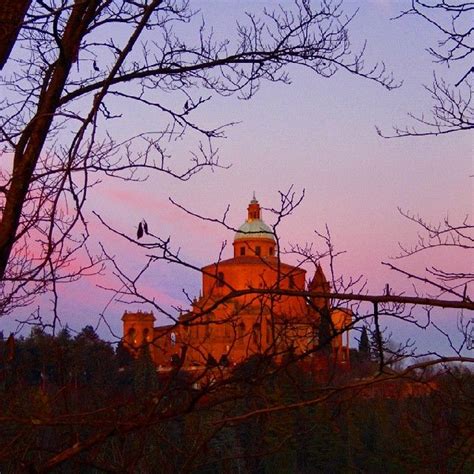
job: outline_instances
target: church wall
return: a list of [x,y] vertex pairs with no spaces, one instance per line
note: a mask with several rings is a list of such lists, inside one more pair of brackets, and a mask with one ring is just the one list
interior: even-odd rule
[[[242,262],[237,258],[203,268],[203,299],[209,299],[209,303],[230,293],[234,289],[244,289],[253,288],[257,289],[276,288],[278,277],[275,258],[268,262]],[[263,296],[251,294],[233,298],[242,308],[249,304],[256,308],[272,308],[275,315],[291,318],[306,316],[306,304],[304,298],[300,297],[281,296],[277,297],[269,295]],[[280,288],[286,290],[305,291],[305,270],[281,264]]]
[[249,256],[255,256],[264,259],[271,257],[275,257],[277,253],[276,242],[272,239],[252,238],[250,234],[245,240],[241,239],[234,241],[233,245],[234,247],[234,258],[237,258]]
[[237,363],[242,361],[253,354],[263,352],[268,345],[265,338],[267,333],[267,322],[265,317],[259,316],[252,312],[245,311],[235,312],[226,311],[225,308],[219,308],[209,317],[208,315],[194,319],[187,329],[189,336],[186,342],[188,348],[187,359],[190,364],[194,362],[198,365],[206,364],[209,354],[218,362],[224,354],[231,363]]
[[[306,273],[304,269],[281,263],[272,254],[276,252],[276,243],[268,226],[261,221],[259,204],[254,197],[249,208],[249,217],[236,235],[234,243],[234,257],[202,268],[202,296],[194,301],[190,312],[181,316],[177,325],[153,328],[154,316],[150,313],[126,313],[123,318],[124,324],[124,341],[136,355],[139,347],[149,346],[155,364],[162,370],[171,370],[185,353],[184,367],[200,366],[221,361],[222,356],[226,357],[230,365],[239,363],[256,353],[292,351],[297,354],[311,352],[317,343],[320,316],[317,310],[311,309],[304,297],[287,295],[251,294],[225,299],[233,290],[277,288],[290,291],[306,291]],[[331,310],[331,318],[336,329],[340,331],[350,323],[350,313],[342,310]],[[319,265],[309,289],[313,291],[324,292],[329,291],[329,286]],[[342,334],[337,334],[332,346],[337,360],[343,362],[348,352],[348,341],[344,345]],[[327,301],[314,298],[315,307],[327,305]]]
[[339,308],[331,309],[331,318],[336,334],[333,338],[332,344],[336,359],[340,363],[348,363],[349,359],[349,341],[344,341],[344,335],[347,340],[348,338],[348,332],[345,328],[349,327],[352,319],[350,310]]

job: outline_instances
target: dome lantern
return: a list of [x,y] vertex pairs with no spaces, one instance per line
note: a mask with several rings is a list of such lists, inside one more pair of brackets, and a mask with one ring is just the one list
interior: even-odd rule
[[254,256],[261,257],[273,257],[275,254],[276,240],[272,229],[262,220],[260,204],[256,198],[254,193],[253,197],[248,206],[248,214],[247,219],[239,228],[234,239],[234,257]]
[[256,199],[254,191],[253,197],[249,204],[248,209],[248,215],[247,222],[250,222],[257,219],[261,220],[261,209],[259,203]]

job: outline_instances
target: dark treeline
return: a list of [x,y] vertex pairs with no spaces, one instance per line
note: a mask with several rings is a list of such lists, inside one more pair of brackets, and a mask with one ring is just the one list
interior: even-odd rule
[[[216,473],[413,473],[474,472],[474,410],[474,375],[466,369],[455,367],[420,374],[424,389],[413,397],[405,394],[412,381],[400,380],[401,391],[359,386],[374,368],[363,346],[352,354],[353,371],[323,382],[294,362],[276,366],[268,358],[254,357],[231,370],[225,368],[225,377],[216,375],[220,369],[215,367],[206,376],[186,375],[177,368],[164,375],[158,375],[145,349],[136,360],[119,344],[116,348],[100,339],[91,327],[86,327],[74,337],[66,328],[54,337],[36,328],[29,337],[15,340],[0,338],[0,473],[51,472]],[[358,386],[351,389],[339,388],[349,385]]]

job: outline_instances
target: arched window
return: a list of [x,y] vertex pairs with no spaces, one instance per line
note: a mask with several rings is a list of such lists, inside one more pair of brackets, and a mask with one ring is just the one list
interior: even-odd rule
[[224,273],[222,272],[218,272],[217,277],[217,286],[219,287],[223,287],[225,282],[224,277]]
[[131,345],[132,345],[136,342],[135,338],[136,336],[136,331],[134,327],[131,327],[128,331],[127,338],[127,342]]
[[253,326],[253,339],[255,344],[260,344],[260,330],[261,328],[259,323],[255,323]]
[[176,345],[176,341],[177,339],[176,334],[175,332],[171,332],[170,338],[171,342],[171,345],[174,346]]
[[274,247],[270,247],[269,250],[269,255],[272,256],[274,255]]
[[237,336],[239,340],[242,340],[245,334],[245,325],[243,322],[239,324],[237,328]]
[[211,353],[209,353],[207,358],[206,365],[208,367],[217,367],[218,365],[218,363],[215,358]]
[[211,337],[211,324],[212,324],[210,320],[209,320],[206,325],[205,328],[205,338],[207,339]]
[[149,332],[149,328],[144,328],[143,331],[143,342],[149,342],[150,340]]
[[258,256],[262,255],[261,254],[261,248],[260,246],[256,246],[255,250],[255,254]]
[[241,256],[245,256],[246,250],[244,246],[243,246],[241,247],[240,248],[240,254]]

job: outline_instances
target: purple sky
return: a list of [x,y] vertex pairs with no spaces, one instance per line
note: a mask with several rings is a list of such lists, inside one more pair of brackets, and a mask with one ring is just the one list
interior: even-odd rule
[[[263,207],[278,206],[278,191],[294,186],[295,191],[306,190],[306,199],[279,229],[283,244],[316,242],[314,231],[329,226],[336,249],[347,251],[339,260],[336,270],[345,275],[365,274],[370,292],[380,293],[386,284],[412,294],[410,284],[399,276],[386,270],[380,263],[397,254],[398,242],[415,242],[417,228],[398,214],[397,207],[418,213],[434,223],[448,215],[454,221],[472,213],[472,136],[467,133],[436,137],[387,140],[376,135],[375,125],[389,133],[393,124],[410,124],[407,112],[429,112],[431,102],[422,85],[430,83],[434,67],[425,48],[436,44],[437,34],[428,24],[414,18],[391,21],[409,2],[382,0],[345,1],[347,11],[360,10],[351,27],[354,50],[367,39],[367,63],[382,59],[404,85],[391,93],[374,83],[340,72],[328,80],[301,69],[291,70],[292,85],[264,84],[257,96],[250,101],[241,101],[235,98],[216,98],[198,112],[203,123],[214,124],[236,121],[241,122],[228,130],[226,139],[219,143],[221,162],[232,166],[226,170],[205,171],[183,184],[164,176],[155,176],[145,184],[121,183],[100,187],[90,195],[89,208],[97,210],[125,233],[134,234],[138,221],[145,217],[152,231],[163,237],[171,235],[185,257],[198,266],[204,266],[216,258],[223,240],[229,241],[225,257],[231,256],[232,233],[193,219],[168,204],[169,196],[197,213],[219,217],[230,203],[229,223],[237,227],[244,221],[248,202],[254,190]],[[182,289],[195,296],[199,291],[201,275],[162,263],[144,281],[147,293],[160,299],[164,305],[181,304],[187,306]],[[65,289],[64,322],[75,328],[96,323],[108,297],[95,289],[93,280]],[[203,14],[216,25],[217,34],[232,28],[235,19],[246,6],[264,6],[272,3],[229,1],[203,2]],[[143,262],[144,252],[110,235],[91,217],[96,236],[129,268],[138,270]],[[116,135],[125,137],[132,133],[159,127],[161,118],[145,111],[130,111],[126,129],[113,130]],[[436,257],[448,270],[467,269],[466,257],[457,252],[453,255],[424,255],[405,266],[421,271]],[[106,318],[117,336],[121,331],[120,318],[126,306],[114,303],[107,309]],[[173,145],[172,151],[178,165],[196,143],[190,138]],[[439,317],[443,324],[454,332],[456,313]],[[397,328],[396,340],[407,338],[410,330]],[[428,347],[439,342],[425,338],[420,347]],[[274,223],[267,211],[264,216],[268,224]],[[102,324],[101,335],[111,337]],[[8,329],[12,322],[1,322]],[[449,71],[452,81],[456,71]]]

